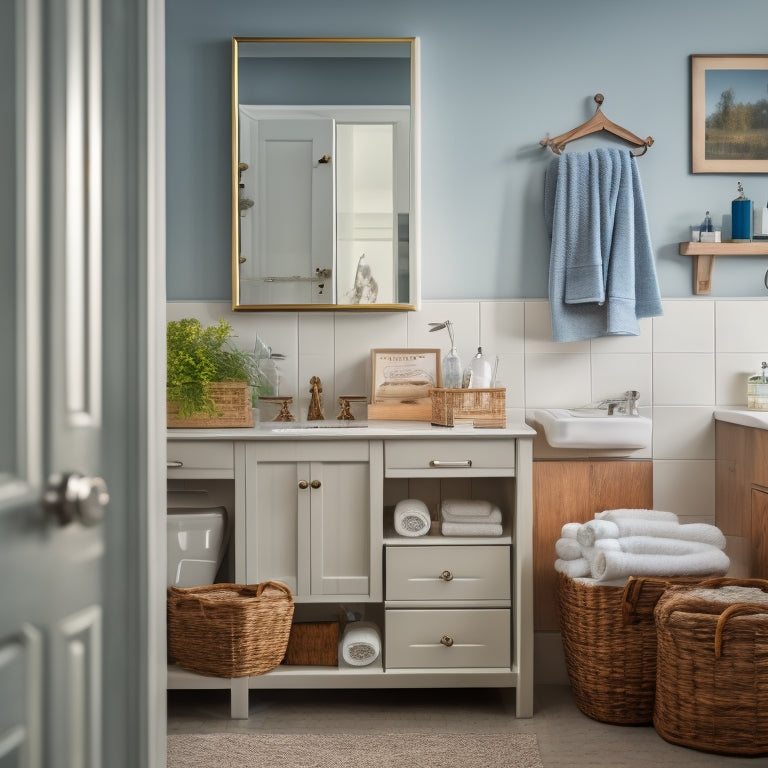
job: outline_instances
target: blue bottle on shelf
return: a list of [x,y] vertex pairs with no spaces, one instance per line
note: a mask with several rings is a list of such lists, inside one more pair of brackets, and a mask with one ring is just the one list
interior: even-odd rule
[[752,201],[745,196],[742,183],[738,182],[738,187],[739,196],[732,201],[732,242],[750,242],[752,239],[752,224],[753,218]]

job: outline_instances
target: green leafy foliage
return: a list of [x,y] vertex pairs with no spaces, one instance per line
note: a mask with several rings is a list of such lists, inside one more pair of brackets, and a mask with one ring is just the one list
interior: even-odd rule
[[178,402],[180,418],[199,413],[215,415],[215,406],[209,392],[210,384],[228,381],[243,381],[252,385],[256,378],[256,361],[252,353],[238,349],[231,344],[232,326],[222,318],[218,324],[204,328],[198,319],[185,319],[167,322],[167,400]]

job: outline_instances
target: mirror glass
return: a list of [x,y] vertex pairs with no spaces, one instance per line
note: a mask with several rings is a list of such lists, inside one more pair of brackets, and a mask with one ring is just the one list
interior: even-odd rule
[[418,308],[418,226],[416,38],[359,39],[261,38],[233,38],[232,116],[233,156],[232,187],[233,309],[313,309],[408,310]]

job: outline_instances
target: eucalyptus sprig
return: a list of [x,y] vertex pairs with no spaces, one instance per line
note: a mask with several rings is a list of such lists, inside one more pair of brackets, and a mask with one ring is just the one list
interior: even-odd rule
[[210,395],[210,384],[227,381],[243,381],[253,385],[256,379],[256,360],[253,354],[239,349],[231,344],[232,326],[223,318],[215,325],[204,328],[198,319],[187,319],[167,322],[167,375],[166,384],[168,400],[178,402],[180,418],[197,413],[216,415],[215,405]]

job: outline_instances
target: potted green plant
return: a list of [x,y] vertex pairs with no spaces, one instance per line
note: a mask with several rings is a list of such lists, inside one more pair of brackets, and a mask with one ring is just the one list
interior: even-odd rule
[[186,319],[167,322],[167,376],[168,426],[253,426],[250,405],[250,387],[256,379],[256,361],[253,354],[239,349],[231,343],[232,327],[223,317],[216,325],[204,327],[198,319]]

